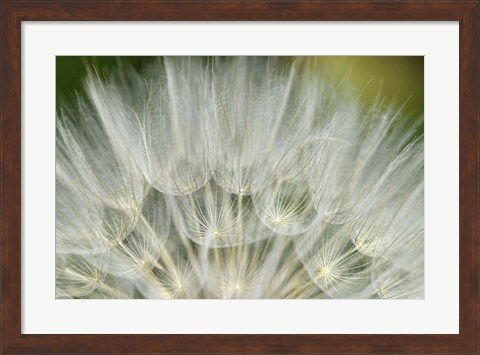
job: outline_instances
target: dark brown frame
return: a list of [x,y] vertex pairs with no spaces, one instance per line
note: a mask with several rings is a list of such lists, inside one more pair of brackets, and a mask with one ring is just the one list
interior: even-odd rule
[[[332,353],[442,353],[479,354],[479,348],[479,112],[479,1],[332,1],[310,0],[291,1],[269,0],[237,1],[151,1],[114,0],[110,1],[54,0],[47,1],[23,0],[4,0],[1,5],[1,168],[1,349],[1,354],[24,353],[202,353]],[[21,334],[21,129],[21,21],[100,21],[107,20],[168,21],[177,20],[226,21],[262,20],[303,21],[396,21],[400,20],[419,21],[460,21],[460,334],[456,335],[53,335],[35,335]]]

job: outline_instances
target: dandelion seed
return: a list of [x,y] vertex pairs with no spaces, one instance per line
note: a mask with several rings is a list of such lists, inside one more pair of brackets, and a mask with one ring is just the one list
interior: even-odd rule
[[259,193],[254,195],[255,210],[259,218],[271,229],[277,233],[287,235],[295,235],[300,234],[306,231],[316,223],[318,215],[314,205],[308,182],[301,182],[278,181],[263,190]]
[[415,252],[408,254],[404,254],[398,255],[392,260],[379,259],[374,265],[372,273],[372,282],[379,298],[410,299],[416,299],[423,298],[424,294],[424,286],[423,269],[424,259],[422,246],[418,242],[414,242],[411,248],[416,248]]
[[295,240],[297,252],[314,282],[321,288],[324,293],[333,298],[364,298],[370,296],[370,291],[368,286],[371,282],[370,278],[373,261],[367,257],[363,256],[351,243],[344,227],[319,225],[309,232],[301,239]]
[[215,182],[211,181],[200,190],[186,196],[175,197],[170,199],[173,220],[178,230],[199,244],[211,247],[221,247],[239,245],[267,238],[273,233],[259,221],[254,211],[253,203],[250,197],[241,195],[235,195],[227,192],[218,186]]
[[61,254],[56,261],[56,292],[57,298],[123,298],[127,299],[133,297],[133,289],[132,285],[109,275],[105,272],[106,258],[93,260],[92,256],[89,260],[84,256]]

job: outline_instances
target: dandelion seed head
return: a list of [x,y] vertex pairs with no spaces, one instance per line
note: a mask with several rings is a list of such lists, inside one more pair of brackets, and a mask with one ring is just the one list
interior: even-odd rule
[[402,109],[379,100],[370,105],[358,93],[316,65],[314,58],[249,57],[164,57],[153,60],[139,72],[122,61],[118,70],[105,77],[94,67],[88,71],[85,89],[86,96],[70,107],[64,106],[57,112],[56,165],[56,296],[63,298],[280,298],[423,298],[423,236],[424,232],[423,137],[417,135],[416,124],[424,119],[411,120]]

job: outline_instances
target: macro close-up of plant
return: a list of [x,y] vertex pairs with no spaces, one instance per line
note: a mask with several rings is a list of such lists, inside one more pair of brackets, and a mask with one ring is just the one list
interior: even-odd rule
[[381,89],[367,101],[364,96],[369,86],[355,87],[325,66],[319,65],[319,57],[156,57],[140,68],[120,58],[114,70],[106,71],[96,65],[88,65],[82,91],[74,100],[57,103],[56,132],[56,298],[63,298],[242,299],[371,298],[424,299],[424,176],[423,111],[411,113],[403,106],[383,98]]

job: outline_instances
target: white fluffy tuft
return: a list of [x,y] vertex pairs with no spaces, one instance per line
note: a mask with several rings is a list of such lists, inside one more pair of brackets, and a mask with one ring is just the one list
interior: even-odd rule
[[79,100],[74,108],[65,107],[57,113],[56,220],[57,298],[423,298],[423,236],[424,232],[423,139],[402,111],[380,101],[370,105],[334,78],[316,68],[314,58],[233,57],[229,58],[166,57],[157,59],[140,73],[120,62],[118,73],[102,79],[94,68],[89,71],[86,86],[87,98]]

